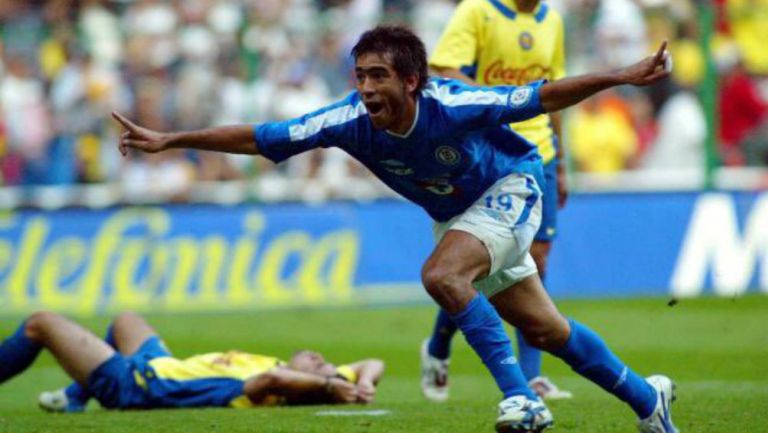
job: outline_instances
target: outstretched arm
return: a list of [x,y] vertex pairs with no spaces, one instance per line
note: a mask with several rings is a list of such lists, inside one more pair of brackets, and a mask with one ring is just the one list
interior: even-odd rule
[[354,403],[358,401],[358,391],[357,386],[339,378],[329,377],[283,368],[277,368],[248,379],[244,386],[244,393],[254,404],[260,404],[270,395],[277,395],[285,398],[289,403],[298,404],[345,403]]
[[362,403],[371,403],[375,399],[376,387],[384,371],[385,365],[382,360],[373,358],[359,361],[348,366],[357,374],[358,401]]
[[629,84],[637,86],[645,86],[665,78],[669,75],[670,71],[665,66],[669,58],[669,54],[666,50],[667,42],[665,41],[660,47],[656,54],[630,66],[606,73],[595,73],[566,78],[543,85],[540,90],[540,100],[545,111],[554,112],[573,105],[601,91],[618,85]]
[[244,125],[217,127],[185,132],[159,132],[148,129],[135,124],[117,112],[112,112],[113,118],[119,122],[124,129],[119,142],[119,151],[126,156],[128,148],[133,148],[150,153],[154,153],[173,148],[188,148],[240,154],[260,154],[254,136],[254,130],[252,125]]

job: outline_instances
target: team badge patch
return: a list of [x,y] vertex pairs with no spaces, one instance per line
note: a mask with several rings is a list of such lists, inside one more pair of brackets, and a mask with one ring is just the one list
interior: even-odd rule
[[522,49],[527,51],[531,49],[532,48],[534,43],[534,39],[532,34],[528,32],[523,32],[519,35],[518,40],[519,44]]
[[459,152],[455,149],[449,146],[441,146],[436,149],[435,154],[436,159],[442,164],[452,166],[457,164],[461,160],[461,156]]
[[510,98],[510,104],[517,107],[526,105],[530,101],[533,91],[531,87],[525,86],[516,89],[511,93]]

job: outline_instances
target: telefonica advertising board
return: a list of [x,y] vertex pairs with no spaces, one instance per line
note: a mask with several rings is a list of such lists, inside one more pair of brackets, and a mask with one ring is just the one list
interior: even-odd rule
[[[336,203],[318,206],[295,205],[237,206],[189,205],[117,208],[108,210],[69,209],[51,212],[27,210],[0,214],[0,304],[5,315],[39,309],[85,314],[131,309],[139,311],[185,311],[423,302],[428,300],[420,284],[420,269],[433,244],[431,222],[421,209],[401,201],[384,201],[366,204]],[[689,297],[704,295],[737,296],[750,292],[768,293],[768,193],[576,194],[562,213],[546,286],[555,298],[664,296]]]

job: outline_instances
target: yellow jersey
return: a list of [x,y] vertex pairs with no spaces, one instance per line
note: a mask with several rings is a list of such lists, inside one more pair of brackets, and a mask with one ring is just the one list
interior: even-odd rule
[[[431,67],[458,69],[482,85],[522,85],[539,79],[556,80],[565,77],[564,28],[561,16],[545,2],[541,2],[532,13],[522,13],[518,11],[513,0],[463,0],[458,6],[429,61]],[[551,161],[556,155],[556,140],[548,113],[526,121],[512,124],[514,130],[538,146],[540,155],[545,163]]]
[[[245,380],[275,368],[286,364],[278,358],[236,351],[202,354],[183,359],[168,356],[156,357],[147,361],[146,366],[135,372],[134,377],[138,385],[152,396],[152,401],[159,407],[181,407],[226,406],[240,408],[256,406],[242,393]],[[338,366],[337,375],[353,383],[358,380],[355,372],[350,366]],[[261,404],[272,405],[281,404],[282,400],[276,396],[270,396]]]

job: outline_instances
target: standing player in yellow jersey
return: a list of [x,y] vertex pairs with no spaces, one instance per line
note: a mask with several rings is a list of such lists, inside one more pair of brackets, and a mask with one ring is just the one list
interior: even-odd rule
[[287,363],[274,357],[235,351],[209,353],[180,359],[173,356],[154,329],[140,316],[130,313],[122,313],[109,328],[105,340],[58,314],[47,312],[33,313],[20,327],[15,334],[0,344],[0,383],[24,371],[44,348],[48,349],[67,373],[75,382],[65,389],[40,394],[39,403],[44,410],[59,412],[81,412],[90,398],[95,398],[106,409],[141,409],[207,407],[228,407],[243,408],[268,405],[328,403],[369,403],[373,400],[384,366],[381,360],[369,359],[338,367],[325,361],[320,353],[304,350],[295,353]]
[[[557,80],[565,77],[564,29],[561,16],[545,2],[537,0],[463,0],[456,10],[429,61],[429,66],[439,75],[460,80],[472,85],[523,85],[536,80]],[[547,268],[547,260],[556,231],[557,209],[565,204],[567,193],[564,175],[560,112],[540,115],[529,120],[510,125],[515,131],[537,146],[544,163],[543,210],[541,225],[530,250],[540,276],[544,280]],[[425,397],[431,400],[442,401],[448,398],[448,364],[451,340],[457,329],[446,312],[440,309],[431,338],[424,342],[421,349],[422,375],[421,385]],[[569,392],[561,390],[541,374],[541,351],[526,343],[520,331],[516,331],[520,366],[531,388],[542,397],[551,399],[572,397]]]

